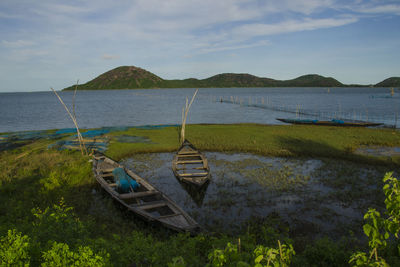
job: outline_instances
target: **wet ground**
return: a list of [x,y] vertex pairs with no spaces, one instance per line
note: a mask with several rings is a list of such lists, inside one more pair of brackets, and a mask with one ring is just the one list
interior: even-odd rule
[[355,153],[363,155],[378,156],[384,156],[388,157],[395,156],[400,156],[400,147],[393,147],[373,146],[369,146],[367,147],[362,147],[356,150]]
[[349,230],[362,231],[361,227],[363,215],[369,207],[379,208],[383,206],[382,178],[387,169],[337,160],[325,159],[295,159],[264,157],[250,154],[228,154],[212,152],[206,152],[212,176],[209,184],[200,190],[188,186],[179,182],[175,177],[170,166],[174,153],[140,154],[121,162],[126,166],[148,180],[160,190],[169,196],[205,228],[211,231],[228,232],[234,232],[238,230],[247,222],[265,218],[272,215],[279,217],[281,221],[287,223],[294,234],[319,236],[320,234],[334,236],[348,234]]

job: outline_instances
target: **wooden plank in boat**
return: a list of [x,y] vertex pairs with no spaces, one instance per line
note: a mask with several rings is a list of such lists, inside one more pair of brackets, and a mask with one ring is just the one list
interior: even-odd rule
[[174,213],[172,214],[166,215],[157,217],[157,219],[163,219],[172,217],[177,216],[183,215],[180,213]]
[[151,191],[139,192],[134,192],[122,194],[119,195],[120,199],[124,199],[137,198],[149,196],[154,195],[160,194],[160,192],[156,191],[155,191],[149,190]]
[[195,167],[193,168],[189,168],[191,169],[185,168],[176,168],[177,171],[182,170],[204,170],[208,168],[202,167]]
[[178,175],[185,177],[186,176],[204,176],[208,174],[209,173],[204,172],[202,173],[184,173]]
[[103,174],[104,173],[107,172],[111,172],[116,168],[108,168],[106,169],[102,169]]
[[143,210],[158,208],[163,207],[168,205],[168,203],[164,201],[153,201],[155,202],[151,202],[143,204],[135,205],[131,205],[132,207],[139,208]]
[[204,161],[202,160],[189,160],[185,161],[177,161],[176,164],[180,164],[195,163],[201,163]]
[[179,155],[178,153],[178,155],[179,158],[188,157],[200,157],[200,155],[196,153],[197,154],[185,155],[187,154],[183,155]]
[[179,150],[178,155],[182,155],[195,154],[199,154],[199,152],[197,151],[180,151]]
[[106,177],[113,177],[113,175],[114,174],[110,173],[103,174],[105,173],[101,174],[101,177],[105,178]]

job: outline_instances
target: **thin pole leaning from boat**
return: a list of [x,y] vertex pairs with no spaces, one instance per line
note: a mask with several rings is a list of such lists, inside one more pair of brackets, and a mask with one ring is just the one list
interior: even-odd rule
[[197,88],[189,104],[188,103],[188,99],[186,96],[186,104],[182,111],[182,119],[181,136],[181,143],[182,145],[185,139],[185,129],[187,117],[189,110],[197,94],[198,90]]
[[[88,154],[85,146],[83,138],[79,130],[78,123],[77,125],[76,117],[73,116],[75,115],[72,115],[68,108],[63,101],[56,91],[51,87],[51,89],[55,94],[61,103],[64,107],[68,114],[71,118],[75,126],[77,131],[77,135],[81,151],[82,155],[84,155],[84,151],[86,155]],[[75,113],[75,107],[73,112]]]

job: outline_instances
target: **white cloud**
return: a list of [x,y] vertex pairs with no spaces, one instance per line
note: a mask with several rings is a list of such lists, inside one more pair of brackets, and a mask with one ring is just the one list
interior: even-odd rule
[[257,36],[265,36],[286,33],[320,29],[325,28],[337,27],[356,22],[358,18],[352,17],[348,18],[338,18],[316,19],[312,19],[308,18],[301,20],[289,20],[274,24],[267,24],[259,23],[245,24],[237,27],[232,31],[234,35],[238,35],[244,37],[249,38]]
[[35,42],[27,40],[21,40],[11,41],[3,40],[2,43],[5,47],[12,48],[20,48],[30,46],[32,46],[36,44]]
[[400,15],[400,5],[398,0],[392,1],[379,1],[373,0],[369,1],[357,0],[351,1],[344,1],[341,4],[337,3],[336,8],[342,12],[352,12],[360,14],[367,14],[375,16],[378,16],[383,14]]
[[203,45],[203,48],[199,50],[198,54],[203,54],[207,53],[225,51],[241,49],[250,48],[256,47],[269,45],[269,41],[265,40],[260,40],[262,41],[258,41],[245,44],[229,45],[222,44],[214,45]]
[[265,1],[266,9],[270,11],[270,13],[293,12],[309,15],[319,11],[329,9],[327,8],[332,8],[336,5],[334,0],[294,0],[296,1],[290,0],[274,0],[272,1]]
[[356,8],[355,10],[362,13],[375,14],[385,13],[386,14],[395,14],[400,15],[400,5],[398,4],[387,4],[387,5],[367,6],[361,6],[360,8]]

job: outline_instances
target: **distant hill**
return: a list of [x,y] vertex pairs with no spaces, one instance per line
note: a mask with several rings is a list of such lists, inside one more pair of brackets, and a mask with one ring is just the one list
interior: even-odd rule
[[385,79],[385,80],[381,82],[376,84],[375,87],[400,87],[400,77],[390,77],[392,78]]
[[[164,80],[152,73],[140,68],[132,66],[121,66],[104,73],[92,80],[84,84],[78,86],[78,89],[83,90],[111,89],[128,89],[151,88],[160,88]],[[63,90],[73,90],[75,86],[69,87]]]
[[300,76],[300,77],[290,80],[282,81],[280,86],[295,87],[343,87],[344,85],[335,79],[330,77],[326,77],[315,74],[310,74],[308,75]]
[[[277,80],[269,78],[258,77],[250,74],[244,74],[226,73],[220,74],[204,79],[198,79],[192,78],[180,80],[165,80],[146,70],[133,66],[121,66],[104,73],[92,80],[84,84],[78,86],[79,90],[121,89],[136,89],[159,88],[204,88],[227,87],[334,87],[357,86],[363,85],[345,85],[333,78],[314,74],[305,75],[291,80]],[[377,86],[400,87],[400,77],[393,77],[375,85]],[[63,90],[72,90],[76,87],[73,85]]]

